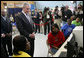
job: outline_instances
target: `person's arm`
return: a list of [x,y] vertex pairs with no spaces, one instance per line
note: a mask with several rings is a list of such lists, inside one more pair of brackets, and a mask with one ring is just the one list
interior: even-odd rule
[[53,45],[53,41],[51,36],[50,35],[49,33],[48,37],[48,41],[47,39],[48,43],[47,41],[48,45]]
[[62,43],[64,43],[65,42],[65,38],[63,32],[62,34]]
[[74,21],[72,21],[71,24],[74,24]]
[[21,33],[28,37],[29,37],[29,33],[23,28],[22,21],[20,17],[16,16],[15,21],[16,19],[16,25],[18,29],[20,32]]
[[80,23],[79,21],[79,26],[83,25],[82,24],[82,20]]
[[61,27],[61,31],[64,32],[65,30],[64,26],[65,28],[65,25]]
[[53,38],[52,40],[53,36],[52,38],[50,34],[48,36],[48,45],[54,48],[59,49],[59,48],[53,45]]
[[73,24],[74,25],[73,29],[77,26]]
[[53,45],[52,46],[53,48],[58,49],[60,48]]
[[48,34],[48,38],[47,42],[48,46],[51,46],[56,49],[60,49],[59,48],[53,45],[53,41],[51,36],[49,35]]
[[1,37],[5,37],[6,35],[5,36],[6,32],[4,29],[3,22],[1,20]]
[[65,38],[63,32],[61,34],[62,38],[61,42],[63,43],[61,44],[60,44],[58,48],[60,48],[65,41]]

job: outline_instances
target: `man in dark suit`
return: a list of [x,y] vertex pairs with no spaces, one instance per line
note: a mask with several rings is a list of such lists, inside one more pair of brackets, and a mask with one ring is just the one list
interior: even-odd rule
[[[1,41],[6,53],[8,53],[9,52],[9,56],[12,56],[12,26],[8,18],[6,16],[5,18],[5,13],[2,9],[1,12]],[[7,51],[6,44],[8,48],[8,52]]]
[[28,38],[28,39],[30,43],[30,53],[29,53],[33,58],[34,48],[34,41],[35,37],[33,27],[33,22],[29,13],[30,9],[29,4],[25,3],[24,2],[23,8],[21,13],[17,15],[15,21],[16,19],[16,25],[21,35],[23,35]]

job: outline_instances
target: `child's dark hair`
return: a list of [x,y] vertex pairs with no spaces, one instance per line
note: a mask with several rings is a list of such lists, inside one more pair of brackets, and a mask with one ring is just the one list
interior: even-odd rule
[[52,29],[53,25],[54,27],[59,29],[59,27],[56,23],[52,25],[51,28]]
[[24,36],[20,35],[19,35],[15,37],[14,37],[13,41],[14,49],[13,51],[14,55],[19,55],[19,53],[17,52],[21,51],[25,51],[26,49],[26,42],[27,44],[26,39]]

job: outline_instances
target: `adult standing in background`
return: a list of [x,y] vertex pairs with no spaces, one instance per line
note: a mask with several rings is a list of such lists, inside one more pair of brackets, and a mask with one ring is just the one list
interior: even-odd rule
[[80,19],[80,23],[82,21],[83,15],[83,6],[82,5],[78,5],[78,13],[77,17],[81,18]]
[[76,7],[74,7],[73,16],[75,16],[76,19],[78,15],[78,8]]
[[40,23],[40,33],[43,33],[43,26],[42,23],[43,25],[43,20],[42,11],[39,11],[39,15]]
[[[7,55],[11,56],[12,54],[12,26],[9,20],[11,19],[8,19],[5,15],[5,14],[4,10],[1,10],[1,41],[4,49],[7,54],[8,53],[10,53]],[[6,44],[8,48],[8,52],[7,52],[7,51]]]
[[35,33],[36,33],[38,29],[39,32],[40,34],[40,27],[39,23],[40,25],[39,13],[39,11],[38,13],[36,8],[35,10],[34,16],[33,19],[34,17],[35,29]]
[[59,14],[58,6],[56,6],[54,12],[54,23],[56,23],[59,27],[60,29],[61,25],[61,16]]
[[10,18],[11,23],[15,22],[14,21],[14,18],[13,17],[11,13]]
[[[49,8],[44,8],[43,18],[44,26],[44,35],[46,35],[48,29],[48,34],[50,31],[50,25],[52,18],[52,16],[49,10]],[[48,28],[47,29],[47,27],[48,27]]]
[[72,17],[72,11],[68,8],[70,7],[66,5],[64,8],[62,14],[63,12],[62,17],[62,26],[67,23],[67,20],[70,19],[71,15]]
[[33,22],[30,15],[29,14],[30,8],[28,3],[24,3],[22,11],[19,15],[16,16],[16,25],[21,35],[26,36],[24,37],[28,37],[27,38],[30,43],[30,49],[29,53],[33,58],[34,48],[34,41],[35,37],[33,27]]

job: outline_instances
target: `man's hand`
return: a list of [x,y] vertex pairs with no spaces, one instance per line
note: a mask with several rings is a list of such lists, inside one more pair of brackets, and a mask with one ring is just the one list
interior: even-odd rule
[[7,36],[3,33],[2,35],[1,33],[1,37],[5,38],[3,37]]
[[8,33],[7,36],[10,36],[8,37],[12,36],[12,33]]
[[53,48],[58,49],[60,48],[57,47],[52,45]]
[[35,15],[34,18],[37,18]]
[[33,33],[28,36],[31,38],[35,38],[35,37],[34,33]]

